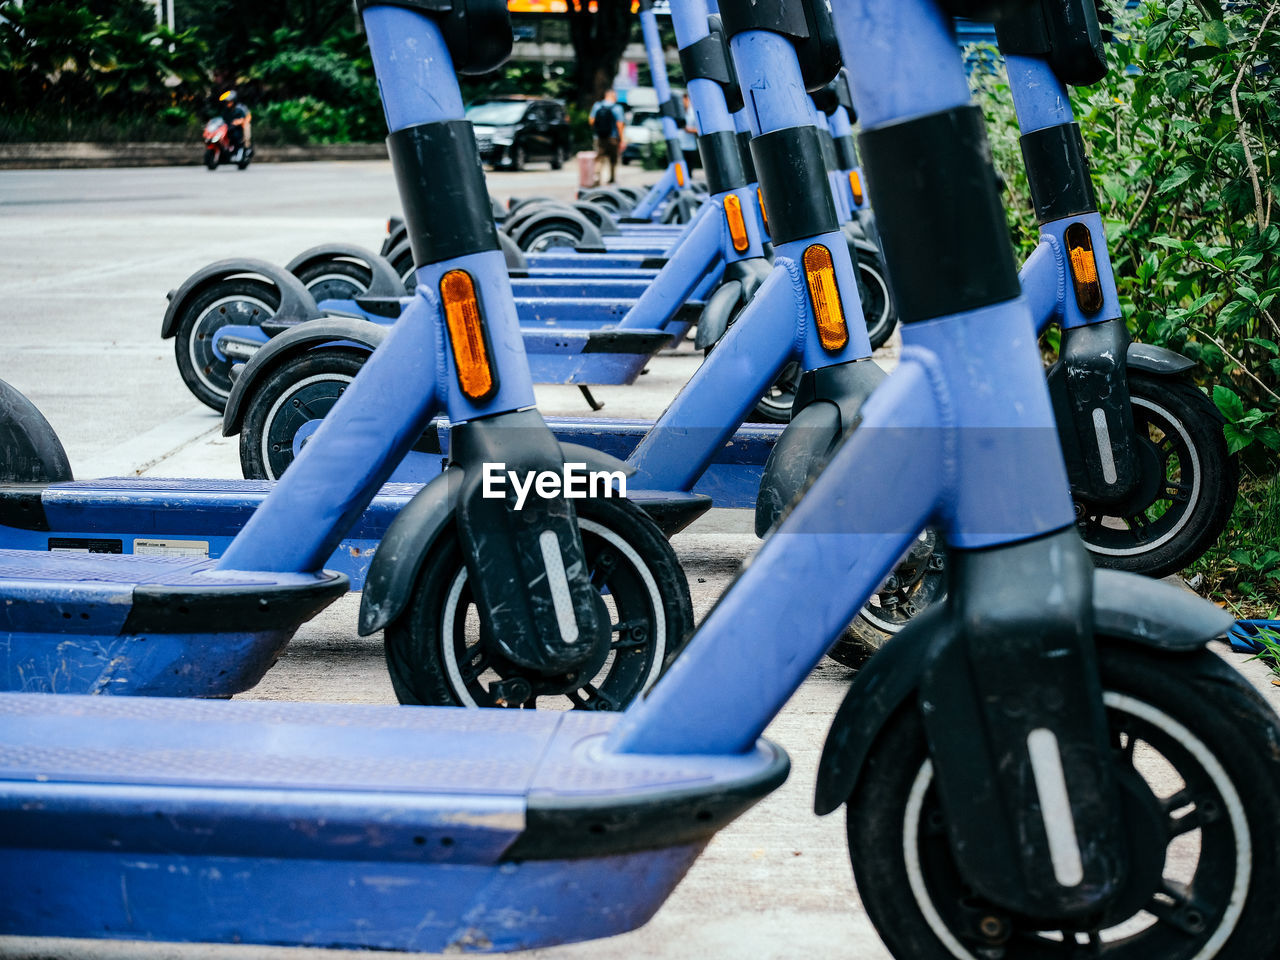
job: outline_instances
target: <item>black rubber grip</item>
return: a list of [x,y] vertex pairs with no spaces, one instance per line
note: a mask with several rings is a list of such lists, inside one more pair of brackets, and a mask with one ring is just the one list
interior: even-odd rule
[[1093,212],[1097,209],[1096,197],[1078,125],[1071,123],[1052,126],[1023,135],[1020,140],[1031,195],[1036,217],[1041,224],[1065,218]]
[[500,249],[488,194],[471,124],[463,119],[412,126],[395,132],[386,139],[399,190],[407,233],[417,267],[464,255]]
[[717,194],[743,187],[748,183],[741,159],[737,136],[734,132],[724,131],[698,137],[698,147],[708,188],[711,194]]
[[837,230],[838,222],[830,185],[822,158],[822,147],[819,132],[814,126],[802,126],[771,132],[752,139],[751,149],[768,217],[770,236],[775,244],[824,234]]
[[980,108],[969,105],[865,131],[860,138],[860,152],[895,301],[902,322],[915,322],[980,308],[1019,296],[1020,289],[1008,228],[998,195]]

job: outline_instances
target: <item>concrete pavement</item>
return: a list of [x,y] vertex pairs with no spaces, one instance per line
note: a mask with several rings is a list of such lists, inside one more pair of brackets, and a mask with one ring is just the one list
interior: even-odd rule
[[[386,216],[399,209],[388,163],[362,162],[253,167],[249,171],[161,168],[144,170],[0,172],[0,287],[7,309],[0,327],[0,376],[28,394],[47,415],[63,439],[77,475],[239,476],[236,442],[219,436],[219,418],[192,399],[177,374],[171,343],[158,338],[165,293],[201,265],[226,256],[249,255],[283,263],[307,246],[330,239],[379,246]],[[787,784],[716,838],[657,917],[641,930],[612,940],[535,952],[541,960],[591,960],[842,957],[882,960],[888,956],[859,907],[845,851],[843,815],[817,819],[811,812],[815,766],[827,728],[852,673],[826,660],[767,731],[792,755],[793,773]],[[356,598],[348,597],[302,628],[286,656],[246,698],[394,703],[382,662],[381,637],[355,637]],[[744,511],[715,511],[673,541],[689,575],[697,615],[703,617],[756,544]],[[308,960],[341,956],[329,951],[0,939],[0,955],[29,958],[94,958]],[[602,415],[655,416],[698,364],[695,356],[658,357],[635,386],[595,390],[606,405]],[[493,194],[573,194],[573,172],[489,175]],[[537,392],[544,412],[583,415],[586,405],[573,387],[541,387]],[[1275,705],[1280,696],[1255,663],[1243,667]],[[654,175],[623,167],[624,182],[646,182]],[[751,656],[751,624],[743,624],[743,656]]]

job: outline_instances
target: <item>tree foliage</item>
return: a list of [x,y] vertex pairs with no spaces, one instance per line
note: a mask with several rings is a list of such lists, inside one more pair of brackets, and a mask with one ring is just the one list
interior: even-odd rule
[[[1136,338],[1177,349],[1200,362],[1206,386],[1224,417],[1229,445],[1258,459],[1274,460],[1280,446],[1280,168],[1280,0],[1248,4],[1191,3],[1186,0],[1150,0],[1136,11],[1119,17],[1110,53],[1111,71],[1098,85],[1072,91],[1073,107],[1086,142],[1126,319]],[[991,123],[993,150],[1009,188],[1007,207],[1015,239],[1026,256],[1038,237],[1017,142],[1018,130],[1001,71],[978,71],[980,99]]]

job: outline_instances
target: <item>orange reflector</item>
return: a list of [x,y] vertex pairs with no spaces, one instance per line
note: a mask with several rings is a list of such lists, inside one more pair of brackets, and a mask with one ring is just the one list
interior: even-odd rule
[[496,390],[496,379],[491,368],[482,317],[472,278],[464,270],[457,269],[446,272],[440,282],[440,290],[453,354],[460,386],[465,396],[474,401],[487,399]]
[[675,174],[678,187],[683,187],[685,184],[685,176],[683,163],[677,161],[675,165]]
[[850,171],[849,175],[849,179],[854,201],[859,207],[863,205],[864,201],[864,194],[860,175],[858,171]]
[[761,214],[765,229],[768,230],[768,219],[763,198],[762,190],[758,186],[757,193]]
[[1090,232],[1085,224],[1078,222],[1070,225],[1065,232],[1064,238],[1066,242],[1069,262],[1076,298],[1080,309],[1087,315],[1091,315],[1101,310],[1104,304],[1104,297],[1098,273],[1095,255]]
[[843,312],[831,252],[823,244],[813,244],[804,251],[802,262],[818,329],[819,339],[825,350],[835,352],[845,347],[850,339]]
[[727,194],[724,201],[725,215],[733,247],[737,252],[743,252],[748,249],[749,241],[739,198],[733,194]]

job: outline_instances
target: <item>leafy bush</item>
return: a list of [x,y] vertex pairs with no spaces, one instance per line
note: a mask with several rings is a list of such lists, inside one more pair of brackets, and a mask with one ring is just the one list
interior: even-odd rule
[[[1280,193],[1280,4],[1232,4],[1226,11],[1214,0],[1149,0],[1136,11],[1119,16],[1109,53],[1112,70],[1099,85],[1072,91],[1072,103],[1086,142],[1127,323],[1137,338],[1176,349],[1196,360],[1227,423],[1226,435],[1232,450],[1245,450],[1254,463],[1275,462],[1280,442]],[[980,99],[991,125],[993,153],[1007,184],[1011,230],[1023,256],[1035,246],[1037,233],[1017,140],[1018,133],[1004,74],[990,66],[976,71]]]
[[349,110],[333,106],[313,97],[305,96],[294,99],[260,105],[253,109],[253,135],[255,143],[266,144],[344,143],[351,141],[352,121]]

